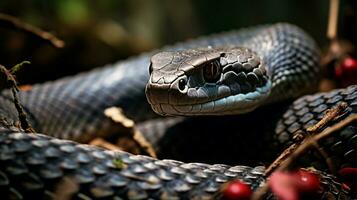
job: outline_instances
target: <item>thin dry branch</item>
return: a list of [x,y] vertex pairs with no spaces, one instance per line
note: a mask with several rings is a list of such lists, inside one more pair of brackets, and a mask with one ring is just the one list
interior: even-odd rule
[[349,105],[345,102],[341,102],[335,107],[331,109],[327,110],[323,118],[316,124],[312,126],[307,128],[307,132],[311,134],[315,133],[316,132],[327,124],[331,121],[333,120],[341,114],[348,106]]
[[6,77],[8,83],[11,88],[11,90],[13,97],[14,105],[18,113],[18,116],[21,128],[27,133],[33,133],[35,132],[28,120],[27,115],[22,106],[19,100],[18,94],[19,88],[18,90],[17,82],[13,74],[14,73],[20,69],[24,64],[30,64],[30,62],[26,61],[25,61],[18,64],[16,65],[9,70],[5,67],[1,65],[0,66],[0,73],[3,73]]
[[330,0],[329,18],[328,25],[327,34],[327,38],[329,38],[331,40],[337,39],[337,34],[338,18],[339,4],[339,0]]
[[[268,167],[265,173],[267,177],[268,176],[286,159],[299,147],[308,140],[311,138],[306,136],[310,136],[315,133],[327,124],[337,118],[347,107],[348,106],[346,102],[342,102],[337,105],[337,106],[330,109],[326,111],[324,116],[319,122],[312,126],[307,128],[307,134],[300,130],[300,132],[296,134],[299,135],[298,141],[294,143],[281,153],[279,157]],[[317,143],[313,143],[312,145],[318,149],[321,154],[325,157],[326,153],[320,149]],[[333,169],[330,164],[329,165],[330,168]]]
[[5,13],[0,13],[0,21],[7,23],[19,29],[24,31],[29,32],[45,40],[50,42],[51,44],[57,48],[63,48],[65,45],[64,41],[58,38],[52,34],[39,28],[32,25],[24,22],[17,18],[10,15],[4,14]]
[[[273,171],[283,171],[289,168],[292,163],[296,160],[305,152],[309,149],[313,147],[317,142],[331,135],[341,129],[347,126],[353,122],[357,121],[357,114],[352,114],[354,115],[351,115],[347,118],[335,124],[329,128],[314,136],[309,138],[304,142],[292,153],[283,161],[281,163],[278,168]],[[268,192],[269,188],[268,184],[265,184],[265,185],[261,187],[255,192],[254,193],[252,199],[255,200],[262,200],[265,195]]]
[[14,88],[11,88],[12,93],[15,107],[18,113],[18,117],[20,122],[21,128],[27,133],[35,133],[34,129],[32,127],[27,118],[27,115],[23,108],[23,107],[20,102],[19,99],[17,92],[18,91]]

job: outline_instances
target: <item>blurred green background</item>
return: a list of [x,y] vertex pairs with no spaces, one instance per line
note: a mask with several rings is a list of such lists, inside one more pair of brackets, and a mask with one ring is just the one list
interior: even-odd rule
[[[329,4],[329,0],[262,0],[258,1],[246,0],[197,0],[193,1],[187,0],[0,0],[0,12],[15,16],[24,21],[49,31],[65,41],[66,47],[59,49],[31,34],[0,25],[0,64],[4,65],[9,67],[23,60],[28,60],[33,63],[17,75],[19,80],[23,84],[41,82],[76,73],[123,59],[133,55],[179,41],[186,40],[197,36],[261,24],[279,22],[290,22],[303,28],[317,40],[320,46],[327,45],[326,33]],[[351,9],[356,3],[352,1],[341,1],[341,13],[345,17]],[[343,29],[346,24],[342,23],[339,29]],[[346,36],[354,37],[349,31]],[[348,24],[354,26],[357,24]]]

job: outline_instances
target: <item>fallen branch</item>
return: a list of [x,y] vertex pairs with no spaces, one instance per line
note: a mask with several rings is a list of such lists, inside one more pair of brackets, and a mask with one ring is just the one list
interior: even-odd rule
[[23,30],[27,32],[29,32],[45,40],[50,42],[51,44],[57,48],[63,48],[65,44],[64,41],[61,40],[52,34],[39,28],[24,22],[15,17],[2,13],[0,13],[0,21],[7,23],[21,30]]

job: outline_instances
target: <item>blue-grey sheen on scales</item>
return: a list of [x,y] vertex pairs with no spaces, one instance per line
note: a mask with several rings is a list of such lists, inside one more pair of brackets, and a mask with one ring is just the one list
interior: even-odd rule
[[[341,119],[357,112],[357,86],[304,96],[289,104],[276,119],[269,120],[269,113],[264,114],[268,117],[254,116],[257,110],[273,104],[279,108],[278,103],[316,91],[320,69],[318,64],[319,58],[319,51],[313,40],[299,28],[289,24],[280,23],[272,25],[265,25],[204,37],[167,47],[84,73],[50,82],[34,85],[31,90],[19,92],[19,98],[38,134],[27,134],[13,124],[17,121],[17,114],[10,91],[2,91],[0,98],[0,117],[7,122],[0,125],[0,192],[4,198],[54,198],[54,191],[69,177],[77,186],[71,198],[88,199],[108,198],[113,199],[206,199],[220,198],[220,187],[229,180],[238,179],[246,183],[254,190],[266,182],[263,166],[251,167],[240,165],[232,166],[221,164],[187,163],[173,160],[161,160],[120,151],[111,151],[75,142],[87,142],[96,137],[107,137],[116,132],[117,128],[104,114],[104,109],[113,106],[121,107],[125,115],[139,123],[144,122],[139,127],[150,141],[157,141],[158,134],[150,134],[158,130],[154,123],[150,124],[144,120],[165,120],[152,111],[151,106],[157,114],[186,116],[199,115],[235,115],[249,113],[256,120],[266,121],[274,126],[271,130],[261,130],[261,137],[270,137],[273,144],[279,147],[285,146],[293,142],[293,136],[299,130],[311,126],[322,118],[325,111],[343,101],[348,105]],[[352,125],[324,140],[320,144],[339,168],[348,166],[357,167],[357,143],[356,124]],[[322,184],[321,198],[338,199],[353,199],[332,176],[322,171],[316,171]],[[309,162],[319,162],[317,153],[309,153]],[[199,117],[176,118],[181,122],[200,119]],[[162,128],[169,124],[155,123]],[[266,199],[274,199],[273,195],[269,194]],[[120,167],[114,161],[120,161]],[[324,166],[319,170],[327,170]],[[251,151],[255,150],[253,145]]]

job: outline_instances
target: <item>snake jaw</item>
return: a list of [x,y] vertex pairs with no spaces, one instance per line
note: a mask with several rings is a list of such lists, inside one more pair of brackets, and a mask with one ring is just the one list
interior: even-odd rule
[[[232,95],[225,97],[209,102],[201,104],[194,105],[189,113],[183,114],[186,115],[201,115],[222,115],[237,114],[241,114],[249,112],[266,103],[266,101],[270,93],[271,89],[271,83],[269,80],[263,87],[257,88],[254,92],[250,92],[245,94],[240,93],[235,95]],[[184,110],[181,106],[175,106],[175,109],[181,111],[182,114]]]
[[153,110],[157,113],[161,115],[177,115],[182,116],[205,115],[225,115],[240,114],[249,112],[266,103],[271,91],[271,87],[272,85],[270,81],[266,81],[268,82],[262,87],[256,89],[256,91],[245,94],[241,94],[233,95],[225,97],[208,102],[204,103],[200,103],[189,105],[176,105],[165,103],[151,104]]
[[[217,98],[210,101],[198,102],[197,99],[191,104],[180,104],[180,99],[185,99],[190,98],[190,90],[186,88],[177,93],[178,83],[180,79],[177,79],[172,85],[166,84],[165,85],[159,84],[147,84],[146,91],[147,97],[152,108],[155,112],[161,115],[178,115],[182,116],[203,115],[217,115],[238,114],[250,112],[259,106],[266,103],[272,87],[271,81],[267,80],[263,86],[257,87],[254,91],[243,94],[241,93],[230,95],[230,93],[220,92],[221,96],[216,96]],[[205,98],[208,98],[207,93]]]

